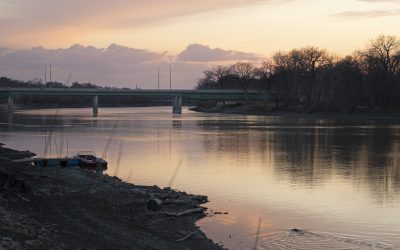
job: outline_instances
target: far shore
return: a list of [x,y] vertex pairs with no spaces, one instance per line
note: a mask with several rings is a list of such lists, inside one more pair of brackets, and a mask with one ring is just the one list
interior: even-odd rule
[[209,103],[203,103],[188,109],[195,112],[230,114],[252,115],[269,116],[295,116],[326,117],[335,117],[350,118],[355,117],[359,118],[382,119],[400,119],[400,110],[394,110],[382,108],[358,107],[351,109],[339,109],[311,108],[298,107],[294,108],[281,108],[277,109],[259,102],[236,103],[207,102]]
[[[339,109],[309,108],[300,107],[292,108],[282,108],[276,109],[267,104],[267,106],[260,102],[238,103],[207,102],[189,105],[185,105],[190,111],[208,113],[251,115],[270,116],[294,116],[326,117],[359,118],[382,119],[400,119],[400,110],[391,109],[379,107],[357,107],[350,109]],[[14,111],[32,110],[51,109],[59,109],[66,108],[70,109],[79,108],[79,109],[84,108],[91,109],[91,106],[57,105],[46,106],[18,105]],[[170,106],[164,103],[158,104],[147,104],[135,105],[113,106],[108,105],[99,107],[99,111],[102,108],[130,108],[153,107],[163,107]],[[7,104],[0,104],[0,111],[7,112]]]

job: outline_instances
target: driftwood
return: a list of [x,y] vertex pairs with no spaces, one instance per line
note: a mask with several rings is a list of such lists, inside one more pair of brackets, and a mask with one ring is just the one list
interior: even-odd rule
[[176,240],[176,242],[181,242],[189,238],[193,235],[197,233],[194,231],[190,232],[189,234],[182,238]]
[[163,214],[171,216],[179,217],[185,215],[195,213],[199,213],[203,212],[203,208],[195,208],[193,209],[189,209],[182,212],[176,213],[163,212]]

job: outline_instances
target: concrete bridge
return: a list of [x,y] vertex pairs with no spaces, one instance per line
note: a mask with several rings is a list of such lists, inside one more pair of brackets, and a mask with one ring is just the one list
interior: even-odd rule
[[262,100],[266,98],[266,93],[257,91],[227,90],[152,90],[136,89],[132,90],[114,89],[92,89],[70,88],[0,88],[0,97],[8,97],[8,110],[10,111],[14,110],[14,97],[19,96],[89,96],[93,97],[93,114],[97,115],[99,107],[99,96],[129,96],[152,97],[156,98],[159,97],[172,97],[172,110],[174,114],[180,114],[182,109],[182,99],[189,100],[205,100],[228,101],[253,100]]

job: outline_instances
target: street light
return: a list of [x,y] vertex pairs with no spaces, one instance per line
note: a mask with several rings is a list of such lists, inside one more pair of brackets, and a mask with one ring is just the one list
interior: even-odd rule
[[170,76],[170,91],[172,91],[172,75],[171,64],[169,64]]
[[160,66],[158,66],[158,92],[160,89]]

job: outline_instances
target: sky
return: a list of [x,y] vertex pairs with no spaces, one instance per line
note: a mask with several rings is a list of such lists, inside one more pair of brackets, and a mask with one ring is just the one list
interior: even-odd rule
[[113,0],[0,0],[0,75],[5,75],[17,79],[28,80],[44,78],[44,65],[52,63],[52,79],[68,84],[73,81],[92,82],[114,86],[153,88],[157,85],[157,70],[160,66],[160,80],[161,88],[167,88],[169,84],[169,63],[172,66],[173,88],[193,88],[205,69],[211,68],[218,64],[242,61],[258,62],[278,51],[284,51],[310,45],[324,48],[338,55],[345,55],[364,48],[372,38],[382,34],[399,36],[400,10],[400,0],[201,0]]

